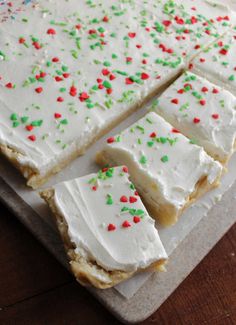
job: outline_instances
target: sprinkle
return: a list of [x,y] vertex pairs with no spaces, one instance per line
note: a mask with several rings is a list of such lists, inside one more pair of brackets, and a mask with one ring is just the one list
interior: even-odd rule
[[38,94],[42,93],[43,89],[42,87],[39,87],[35,89],[35,92],[39,93]]
[[180,133],[180,131],[178,129],[174,128],[172,128],[172,133]]
[[142,155],[139,161],[141,164],[146,164],[147,160],[146,156]]
[[127,220],[122,223],[122,227],[125,228],[131,227],[131,225]]
[[26,125],[26,127],[25,127],[27,131],[32,131],[33,130],[33,126],[31,125]]
[[128,35],[130,38],[135,38],[136,34],[137,33],[131,32],[129,32]]
[[218,119],[219,118],[219,114],[212,114],[212,118],[214,119]]
[[174,104],[178,104],[179,102],[178,98],[175,98],[170,101]]
[[127,197],[123,195],[122,197],[121,195],[120,202],[124,203],[128,202],[128,198]]
[[47,34],[50,35],[55,35],[56,33],[55,29],[51,28],[47,30]]
[[141,218],[137,216],[134,216],[133,219],[134,224],[135,223],[139,223],[141,220]]
[[145,73],[142,73],[141,75],[141,79],[144,80],[146,80],[150,78],[149,74]]
[[129,202],[131,203],[135,203],[137,200],[137,198],[132,196],[129,197]]
[[61,97],[58,97],[57,100],[57,102],[63,102],[65,100]]
[[208,88],[206,87],[202,87],[201,91],[205,93],[208,92]]
[[224,48],[223,48],[218,52],[223,55],[227,55],[228,51]]
[[108,193],[107,198],[106,204],[108,205],[112,205],[113,204],[113,200],[111,195],[109,194]]
[[61,118],[63,116],[59,113],[55,113],[54,116],[56,119]]
[[127,166],[123,166],[122,170],[124,171],[122,172],[128,173],[128,167]]
[[198,124],[200,121],[200,119],[195,117],[193,120],[193,123]]
[[157,136],[155,132],[152,132],[150,135],[151,138],[155,138]]
[[28,136],[28,139],[32,141],[32,142],[36,141],[36,136],[35,135],[32,135]]
[[109,224],[107,228],[109,230],[107,231],[112,231],[116,230],[116,226],[113,224]]
[[202,99],[198,102],[203,106],[206,104],[206,101]]
[[115,142],[115,138],[113,137],[111,137],[107,139],[107,143],[110,143],[108,144]]
[[219,90],[215,88],[213,88],[212,93],[216,94],[219,93]]
[[169,161],[169,157],[166,155],[165,155],[161,157],[161,161],[164,163]]
[[10,82],[6,84],[5,87],[9,89],[13,89],[14,87],[14,85]]

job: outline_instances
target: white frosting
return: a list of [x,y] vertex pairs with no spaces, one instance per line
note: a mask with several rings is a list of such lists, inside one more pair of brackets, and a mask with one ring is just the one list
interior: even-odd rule
[[[0,130],[0,143],[12,147],[23,154],[17,159],[24,166],[29,166],[39,172],[42,177],[61,160],[76,150],[80,152],[82,148],[88,144],[102,131],[150,94],[178,74],[184,66],[181,56],[188,58],[194,54],[204,45],[209,44],[218,34],[226,31],[233,22],[233,16],[227,7],[197,0],[183,2],[179,1],[117,1],[113,4],[107,0],[80,1],[76,0],[44,0],[38,1],[34,0],[23,6],[21,1],[13,1],[9,7],[8,1],[0,6],[0,19],[1,23],[0,36],[0,105],[1,109]],[[88,101],[78,99],[80,93],[86,93],[90,96]],[[36,126],[28,132],[25,127],[33,122],[41,126]],[[74,97],[69,94],[72,84],[77,90]],[[109,74],[104,76],[101,69],[109,69]],[[94,90],[94,89],[104,83],[104,89]],[[40,94],[34,90],[40,87],[44,88]],[[35,80],[40,74],[40,70],[45,76]],[[5,86],[10,83],[15,89],[10,89]],[[126,84],[129,77],[135,82]],[[60,62],[52,62],[52,58],[58,58]],[[55,77],[62,77],[61,81],[55,81]],[[205,32],[206,27],[211,30],[210,34]],[[106,94],[106,88],[109,93],[112,86],[112,93]],[[58,97],[64,102],[57,102]],[[60,117],[54,118],[55,113]],[[220,21],[216,17],[223,17]],[[213,19],[209,25],[209,18]]]
[[[103,150],[103,154],[113,163],[120,164],[126,164],[129,168],[132,179],[139,191],[145,198],[149,202],[154,206],[169,204],[173,206],[177,216],[179,210],[185,206],[188,196],[193,192],[198,181],[205,176],[211,185],[219,176],[222,170],[222,166],[206,154],[203,148],[190,143],[188,139],[181,134],[173,132],[173,127],[162,118],[155,113],[151,112],[127,129],[122,132],[120,136],[114,137],[114,143],[109,139]],[[175,218],[175,212],[172,217]]]
[[[89,175],[59,184],[54,187],[55,191],[55,202],[56,206],[62,214],[68,225],[68,233],[71,240],[76,246],[75,251],[89,260],[91,259],[108,271],[117,270],[132,272],[138,269],[147,267],[154,262],[167,257],[154,224],[154,220],[150,217],[135,190],[131,182],[129,181],[127,171],[123,172],[123,167],[117,167],[106,172]],[[116,227],[114,231],[108,231],[109,223]],[[133,220],[134,216],[139,216],[140,220],[137,224]],[[120,202],[123,195],[127,198],[129,202]],[[130,223],[129,227],[122,226],[125,221]],[[137,201],[130,204],[130,198]],[[128,211],[120,211],[125,208]]]
[[220,85],[225,88],[229,90],[236,95],[236,62],[235,58],[236,48],[236,31],[230,31],[200,54],[193,60],[192,65],[192,70],[206,77],[213,82]]
[[231,93],[216,86],[210,82],[187,71],[180,77],[153,103],[152,108],[182,133],[189,138],[196,141],[196,143],[202,146],[211,155],[221,161],[225,161],[231,156],[234,151],[234,147],[236,139],[236,99]]

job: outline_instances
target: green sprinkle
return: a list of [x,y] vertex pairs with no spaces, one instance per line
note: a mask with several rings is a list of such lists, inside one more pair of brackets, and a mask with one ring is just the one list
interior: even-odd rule
[[60,124],[67,125],[68,124],[68,120],[66,119],[64,119],[60,121]]
[[107,198],[106,204],[108,205],[112,205],[113,204],[113,200],[111,195],[109,194],[108,193]]
[[234,75],[232,75],[227,79],[230,81],[234,81],[235,79]]
[[23,116],[22,118],[21,116],[21,121],[22,123],[26,123],[28,121],[29,117],[27,116]]
[[167,155],[166,155],[162,157],[161,156],[161,161],[164,163],[169,161],[169,159]]
[[32,121],[31,125],[34,126],[40,127],[42,125],[43,121],[44,120],[34,120],[36,121]]
[[103,82],[103,86],[108,89],[111,89],[112,87],[111,83],[106,80]]
[[16,113],[12,113],[14,114],[11,114],[10,118],[12,121],[16,121],[18,119],[18,115]]
[[139,161],[141,164],[146,164],[147,160],[146,156],[142,155]]

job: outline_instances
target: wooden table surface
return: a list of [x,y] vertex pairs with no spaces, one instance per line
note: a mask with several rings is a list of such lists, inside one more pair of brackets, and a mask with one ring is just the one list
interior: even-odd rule
[[[55,259],[19,222],[5,207],[0,204],[0,325],[21,325],[48,324],[52,325],[69,324],[89,325],[104,324],[121,324],[87,292],[84,288],[77,284],[73,278]],[[141,325],[161,324],[208,324],[213,325],[236,324],[236,225],[235,225],[191,274],[158,310],[155,314],[154,314]]]

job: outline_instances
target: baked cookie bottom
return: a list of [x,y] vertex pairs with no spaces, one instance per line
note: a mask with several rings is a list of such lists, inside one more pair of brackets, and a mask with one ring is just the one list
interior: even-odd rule
[[157,88],[156,88],[142,100],[134,105],[127,111],[122,114],[117,118],[110,123],[90,140],[87,145],[75,150],[69,155],[58,160],[56,165],[49,169],[46,173],[42,175],[39,170],[34,169],[28,165],[22,165],[19,160],[24,155],[15,148],[5,144],[0,144],[0,153],[15,167],[20,171],[24,178],[26,178],[28,186],[34,189],[38,188],[48,181],[51,177],[59,172],[68,165],[74,160],[78,157],[84,154],[88,147],[90,146],[120,123],[127,118],[134,112],[139,109],[149,101],[153,97],[157,95],[163,91],[176,79],[182,74],[183,70],[182,68],[181,70]]
[[110,288],[123,281],[133,276],[134,274],[145,271],[164,271],[165,269],[166,260],[162,259],[152,264],[147,268],[143,269],[139,269],[135,272],[127,272],[118,270],[114,271],[110,271],[105,269],[100,266],[93,260],[88,260],[83,257],[75,251],[76,247],[70,239],[68,232],[68,228],[67,223],[65,219],[58,209],[55,203],[54,196],[54,189],[48,189],[40,192],[40,196],[46,201],[50,208],[56,221],[57,227],[63,241],[64,245],[68,258],[71,270],[78,282],[84,286],[93,286],[97,288],[102,289]]
[[[197,182],[194,190],[186,199],[186,203],[177,213],[174,206],[170,204],[157,204],[150,198],[149,194],[145,195],[145,191],[132,177],[132,171],[130,175],[131,180],[134,184],[138,191],[141,197],[143,202],[151,216],[159,222],[164,226],[170,226],[176,223],[185,210],[194,203],[197,199],[201,197],[206,193],[211,190],[218,187],[220,184],[221,175],[219,175],[217,179],[211,184],[208,181],[206,176],[202,178]],[[97,154],[95,159],[97,164],[102,167],[108,166],[113,168],[117,164],[107,155],[105,151],[102,151]],[[128,169],[132,170],[131,168]]]

